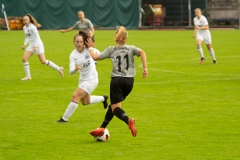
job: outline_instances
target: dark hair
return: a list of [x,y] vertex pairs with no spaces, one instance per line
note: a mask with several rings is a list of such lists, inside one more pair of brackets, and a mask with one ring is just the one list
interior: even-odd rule
[[80,30],[79,33],[74,36],[74,40],[75,42],[75,38],[78,36],[82,36],[83,38],[83,40],[86,48],[87,47],[88,49],[88,45],[86,43],[88,39],[88,38],[92,38],[88,32],[84,30]]

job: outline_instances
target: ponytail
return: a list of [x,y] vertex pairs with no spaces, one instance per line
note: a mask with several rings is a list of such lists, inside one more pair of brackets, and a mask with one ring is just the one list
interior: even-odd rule
[[75,38],[78,36],[82,36],[83,38],[83,40],[86,48],[87,47],[88,49],[88,46],[86,42],[87,42],[88,38],[92,38],[88,32],[84,30],[80,30],[79,32],[80,33],[74,36],[74,40],[75,42]]
[[118,47],[122,45],[124,45],[124,43],[125,43],[128,36],[128,34],[125,28],[126,27],[120,26],[116,32],[115,35],[114,39],[115,41],[116,47]]

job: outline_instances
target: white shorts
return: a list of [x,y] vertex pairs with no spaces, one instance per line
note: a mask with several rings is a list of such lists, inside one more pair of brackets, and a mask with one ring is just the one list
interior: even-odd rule
[[197,33],[197,38],[196,36],[197,41],[199,38],[200,40],[205,42],[207,44],[211,44],[212,42],[211,36],[210,32],[205,32],[203,33]]
[[[39,44],[37,47],[37,51],[35,52],[36,54],[40,54],[45,52],[44,49],[44,48],[43,44]],[[27,50],[32,52],[33,53],[34,53],[33,50],[34,46],[29,45],[26,49]]]
[[78,87],[82,89],[88,93],[89,94],[91,94],[97,86],[98,84],[98,78],[97,78],[93,80],[83,81],[79,81]]

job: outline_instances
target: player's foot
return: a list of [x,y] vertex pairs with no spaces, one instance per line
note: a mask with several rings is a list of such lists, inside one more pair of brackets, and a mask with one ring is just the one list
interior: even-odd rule
[[217,61],[215,60],[212,61],[214,62],[212,63],[217,64]]
[[66,121],[61,117],[60,116],[60,120],[56,121],[62,123],[68,122]]
[[31,80],[31,77],[29,76],[25,76],[25,77],[20,80],[26,81],[24,80]]
[[108,105],[107,100],[108,100],[108,96],[107,95],[103,95],[104,99],[104,101],[102,102],[104,106],[104,109],[106,109]]
[[104,133],[104,128],[97,128],[97,129],[90,131],[90,133],[93,137],[102,136]]
[[134,138],[135,136],[136,138],[137,132],[135,125],[135,120],[132,118],[131,117],[128,121],[128,126],[131,131],[132,134]]
[[64,76],[63,67],[60,67],[60,70],[58,71],[61,77],[63,78]]
[[204,62],[205,60],[205,58],[203,56],[200,60],[200,64]]

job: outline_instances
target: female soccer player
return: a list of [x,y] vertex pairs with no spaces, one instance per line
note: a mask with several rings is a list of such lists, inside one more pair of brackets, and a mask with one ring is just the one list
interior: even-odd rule
[[200,62],[201,63],[203,63],[205,59],[204,57],[203,50],[201,46],[202,41],[204,41],[210,53],[213,60],[213,63],[216,64],[217,62],[216,60],[214,51],[211,44],[212,42],[211,38],[211,34],[209,30],[209,25],[207,20],[206,17],[202,15],[202,12],[200,8],[196,8],[195,11],[195,15],[197,16],[193,19],[195,27],[194,30],[193,38],[196,38],[196,42],[198,51],[199,52],[201,57]]
[[131,91],[133,87],[134,77],[136,73],[135,70],[134,60],[134,56],[140,56],[143,64],[143,69],[142,78],[146,78],[148,74],[146,56],[145,52],[139,48],[124,44],[127,40],[128,34],[125,28],[121,26],[116,32],[114,37],[116,46],[111,46],[98,55],[94,53],[93,46],[94,45],[91,39],[88,39],[88,43],[89,49],[91,55],[94,60],[100,60],[108,58],[112,59],[111,60],[113,65],[113,69],[111,74],[110,95],[111,104],[108,109],[106,113],[104,121],[100,127],[90,132],[91,135],[95,137],[98,136],[103,136],[104,130],[112,119],[115,114],[118,118],[126,123],[131,131],[132,134],[135,138],[137,131],[135,125],[135,121],[133,118],[129,118],[121,107],[121,103],[128,95]]
[[26,75],[22,80],[31,80],[30,69],[29,65],[28,60],[32,55],[34,53],[36,53],[41,63],[46,65],[56,70],[60,73],[60,74],[62,78],[64,74],[63,72],[63,68],[58,66],[51,61],[45,59],[44,48],[42,41],[40,38],[37,28],[38,27],[42,26],[41,25],[37,23],[37,21],[29,14],[27,14],[27,15],[23,17],[23,22],[25,25],[23,28],[24,32],[26,36],[25,39],[23,47],[22,45],[22,50],[26,47],[29,42],[29,46],[26,49],[22,58],[24,68]]
[[[99,102],[103,102],[104,108],[107,108],[108,104],[107,103],[108,96],[104,95],[105,96],[91,96],[91,94],[98,84],[98,72],[97,74],[95,63],[90,54],[86,44],[87,38],[91,38],[87,31],[79,31],[79,34],[78,34],[74,36],[74,40],[73,42],[75,46],[75,48],[70,55],[70,73],[73,74],[79,71],[80,73],[78,88],[76,90],[73,94],[72,99],[70,103],[63,116],[58,122],[67,122],[70,117],[78,107],[78,102],[81,100],[82,105],[86,105]],[[94,53],[96,53],[95,50]]]
[[91,37],[94,38],[94,27],[90,20],[85,18],[84,12],[83,11],[79,11],[78,13],[78,17],[80,20],[81,21],[77,21],[74,26],[69,28],[65,30],[60,30],[62,34],[63,33],[70,31],[74,29],[85,30],[89,32]]

